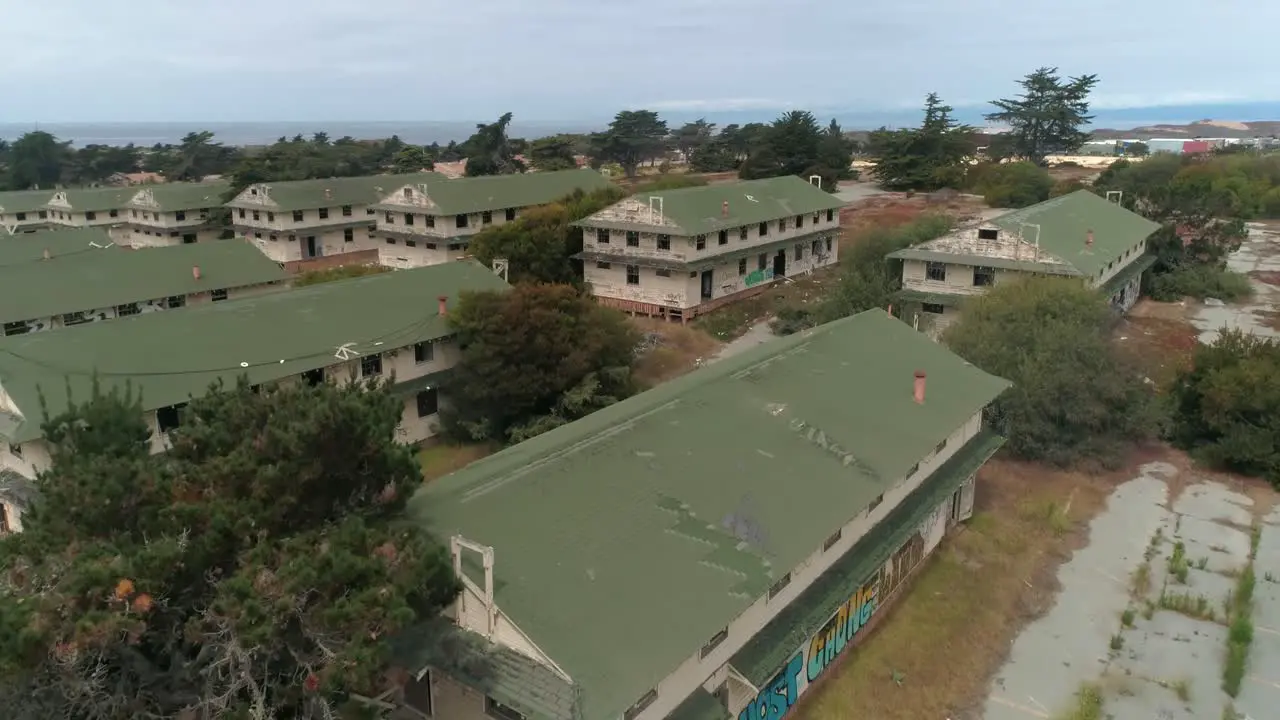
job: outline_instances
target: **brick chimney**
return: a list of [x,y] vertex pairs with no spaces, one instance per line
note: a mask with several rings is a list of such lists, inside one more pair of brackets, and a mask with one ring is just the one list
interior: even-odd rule
[[926,373],[922,370],[916,370],[914,373],[914,385],[913,389],[914,401],[918,404],[924,404],[926,393]]
[[729,218],[729,204],[727,200],[722,202],[722,218]]
[[201,279],[201,271],[199,266],[193,266],[192,271],[192,275],[193,279],[197,281]]
[[447,308],[448,296],[442,295],[437,297],[438,303],[438,315],[442,317],[447,316]]
[[1092,229],[1088,229],[1086,233],[1086,247],[1091,248],[1094,244],[1094,233]]

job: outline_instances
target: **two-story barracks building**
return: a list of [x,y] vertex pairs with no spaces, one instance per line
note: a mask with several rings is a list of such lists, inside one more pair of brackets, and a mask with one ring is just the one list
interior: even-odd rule
[[641,194],[624,200],[575,223],[583,229],[583,250],[577,257],[583,261],[585,279],[600,303],[633,313],[685,321],[722,305],[760,291],[781,278],[805,273],[837,262],[841,200],[799,177],[790,176]]

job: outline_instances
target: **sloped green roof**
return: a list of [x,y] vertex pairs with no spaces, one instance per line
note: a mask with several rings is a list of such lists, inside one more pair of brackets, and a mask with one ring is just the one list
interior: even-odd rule
[[[685,234],[695,235],[822,211],[840,209],[845,204],[839,199],[795,175],[710,185],[698,187],[640,193],[618,203],[639,203],[647,207],[651,198],[662,198],[662,218],[677,225]],[[605,218],[606,210],[579,221],[576,226],[631,229],[634,225]],[[724,217],[724,205],[728,202],[728,216]]]
[[[1078,191],[996,217],[992,222],[1006,231],[1018,231],[1024,223],[1040,225],[1039,244],[1042,249],[1068,263],[1086,277],[1095,276],[1110,263],[1121,259],[1124,254],[1159,229],[1161,225],[1087,190]],[[1086,242],[1087,232],[1093,230],[1094,242],[1091,248]],[[1030,240],[1034,236],[1034,229],[1026,231]]]
[[[587,192],[609,186],[611,182],[597,171],[586,169],[573,169],[560,171],[446,179],[437,182],[427,181],[426,193],[435,206],[430,212],[442,215],[467,214],[547,204],[560,199],[580,189]],[[404,209],[396,201],[398,192],[411,182],[391,188],[375,207],[392,211]]]
[[22,191],[12,191],[0,192],[0,214],[35,212],[44,208],[44,206],[53,195],[56,190],[26,190]]
[[[248,187],[226,205],[232,207],[243,207],[247,209],[273,209],[279,211],[302,210],[349,205],[367,206],[376,203],[393,190],[409,184],[442,182],[446,179],[443,175],[432,172],[409,174],[394,174],[263,183]],[[270,188],[269,195],[274,204],[265,206],[259,203],[244,201],[239,198],[265,185]]]
[[[425,487],[409,508],[438,537],[460,536],[496,548],[495,589],[498,606],[581,687],[584,720],[613,720],[767,591],[769,586],[820,547],[824,539],[859,513],[962,424],[1008,387],[878,309],[764,344],[507,449]],[[922,406],[912,400],[913,370],[928,372],[928,398]]]
[[65,193],[72,212],[78,213],[85,212],[99,212],[124,209],[138,189],[137,187],[101,187],[97,188],[69,189],[54,191]]
[[[169,311],[150,313],[54,331],[33,333],[0,339],[0,384],[25,415],[8,440],[22,442],[40,437],[39,395],[42,391],[52,413],[66,407],[68,387],[76,398],[88,397],[96,371],[104,390],[129,384],[142,393],[144,407],[151,410],[181,402],[203,393],[214,380],[232,381],[244,374],[256,385],[338,363],[337,352],[342,345],[363,354],[397,348],[450,335],[446,319],[437,315],[437,296],[446,295],[455,300],[462,290],[501,290],[509,287],[489,269],[475,262],[458,261],[429,267],[397,271]],[[140,255],[160,249],[132,251]]]
[[0,233],[0,269],[42,260],[45,250],[49,252],[51,258],[59,258],[104,250],[121,251],[120,246],[114,244],[106,231],[97,227],[74,228],[56,227],[29,233],[20,233],[10,236]]
[[156,184],[137,188],[128,207],[152,209],[149,205],[144,205],[134,202],[142,192],[149,192],[161,211],[167,212],[204,209],[220,207],[223,203],[223,198],[232,186],[226,181],[202,183],[178,182]]
[[[283,281],[289,276],[278,264],[244,241],[228,240],[137,250],[102,249],[95,254],[82,253],[0,267],[0,322],[41,319],[66,313],[92,310],[180,295]],[[196,280],[193,269],[199,267],[200,277]]]

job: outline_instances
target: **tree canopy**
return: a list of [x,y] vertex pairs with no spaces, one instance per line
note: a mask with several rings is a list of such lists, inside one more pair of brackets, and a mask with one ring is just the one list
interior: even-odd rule
[[952,118],[952,108],[944,104],[936,93],[930,93],[926,99],[923,122],[919,128],[892,130],[883,127],[871,133],[868,142],[870,152],[876,157],[875,176],[880,185],[891,190],[932,191],[947,187],[958,188],[964,183],[967,159],[976,149],[970,137],[973,129],[960,124]]
[[1157,427],[1153,393],[1144,383],[1136,370],[1118,356],[1107,336],[1114,320],[1103,295],[1072,279],[1033,278],[1021,281],[997,284],[984,294],[967,300],[959,318],[944,331],[943,340],[949,348],[981,369],[1012,381],[1013,387],[995,402],[995,417],[1008,438],[1008,448],[1015,456],[1062,466],[1096,463],[1115,465],[1131,443],[1151,437]]
[[656,112],[645,110],[625,110],[618,113],[605,131],[592,136],[592,157],[598,162],[619,164],[627,177],[634,177],[642,163],[655,160],[663,155],[667,147],[668,128],[666,122],[660,118]]
[[812,113],[805,111],[791,111],[782,115],[764,130],[739,168],[739,176],[743,179],[755,179],[793,175],[807,178],[816,175],[822,177],[822,188],[834,193],[839,180],[853,177],[852,164],[853,144],[844,137],[839,125],[834,121],[825,129],[820,126]]
[[1045,168],[1027,161],[998,163],[983,163],[970,167],[967,185],[972,191],[982,195],[987,205],[994,208],[1021,208],[1048,200],[1054,188],[1054,181]]
[[394,440],[403,402],[381,389],[299,385],[260,391],[242,382],[189,402],[166,454],[150,454],[150,431],[135,394],[98,392],[45,422],[44,432],[53,449],[51,467],[37,478],[38,497],[24,518],[24,532],[0,539],[0,694],[6,698],[6,717],[29,720],[57,717],[108,720],[151,718],[364,718],[366,709],[353,695],[375,696],[392,683],[389,637],[436,616],[460,591],[445,549],[415,526],[400,521],[407,498],[422,481],[411,450]]
[[501,116],[496,122],[488,124],[477,124],[477,131],[462,145],[467,161],[465,173],[468,177],[519,173],[526,170],[524,163],[515,157],[517,151],[512,140],[508,138],[507,130],[513,116],[509,111]]
[[1057,68],[1041,67],[1018,81],[1023,91],[1018,97],[990,101],[997,110],[985,116],[988,121],[1009,125],[1010,131],[999,136],[988,152],[992,156],[1021,158],[1042,165],[1047,155],[1074,151],[1088,139],[1089,134],[1080,129],[1090,123],[1088,96],[1099,80],[1096,74],[1064,79],[1060,77]]
[[600,306],[588,295],[569,285],[519,284],[507,292],[464,293],[457,309],[448,316],[463,351],[445,393],[449,403],[442,417],[449,432],[464,439],[518,442],[584,416],[634,393],[630,370],[639,336],[621,312]]

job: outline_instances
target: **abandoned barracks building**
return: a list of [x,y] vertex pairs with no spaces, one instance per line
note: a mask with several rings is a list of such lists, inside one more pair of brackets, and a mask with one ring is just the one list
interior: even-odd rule
[[137,190],[128,201],[120,224],[111,230],[112,236],[116,242],[134,247],[156,247],[203,242],[219,238],[224,228],[218,223],[224,197],[231,189],[227,181],[204,183],[177,182],[151,185]]
[[863,638],[952,525],[972,514],[975,472],[1004,441],[984,424],[984,411],[1010,384],[977,369],[907,325],[877,309],[756,347],[506,449],[424,487],[408,510],[442,540],[448,539],[464,590],[448,614],[470,641],[490,652],[488,668],[467,670],[406,642],[400,662],[415,674],[401,701],[422,715],[453,720],[707,720],[780,718],[843,652]]
[[[109,322],[0,339],[0,502],[5,530],[21,530],[21,511],[33,495],[29,479],[50,465],[50,452],[42,437],[41,396],[53,414],[68,405],[68,392],[81,399],[89,396],[95,372],[104,391],[130,384],[140,394],[156,453],[168,448],[168,433],[181,424],[183,406],[218,380],[233,384],[244,375],[251,384],[394,379],[391,391],[405,398],[398,434],[403,443],[417,442],[434,434],[438,413],[438,387],[459,356],[445,316],[462,291],[505,290],[507,283],[479,263],[466,261],[357,278],[167,312],[146,313]],[[238,245],[234,240],[166,249],[179,250]],[[165,249],[120,252],[125,254],[163,253]]]
[[1139,298],[1142,273],[1153,265],[1155,257],[1145,254],[1147,239],[1161,226],[1120,206],[1118,191],[1108,200],[1084,189],[1006,214],[984,223],[892,253],[888,257],[903,260],[901,300],[931,320],[935,329],[941,329],[954,318],[960,302],[1000,282],[1026,275],[1049,275],[1078,278],[1107,295],[1117,311],[1128,311]]
[[683,321],[763,289],[776,280],[837,262],[841,200],[794,175],[650,193],[633,196],[575,223],[583,229],[584,278],[600,303],[632,313]]
[[46,227],[50,224],[48,211],[44,206],[52,196],[54,191],[44,190],[0,191],[0,240],[7,234],[26,232]]
[[135,187],[97,187],[78,189],[62,189],[52,192],[44,207],[47,211],[49,224],[54,225],[77,227],[109,227],[123,222],[127,205],[137,191]]
[[381,265],[399,268],[416,267],[455,260],[466,254],[470,237],[487,228],[514,221],[525,208],[555,202],[577,191],[586,193],[610,186],[610,182],[598,172],[588,169],[548,171],[406,183],[389,193],[373,206],[375,212],[378,261]]
[[283,288],[287,275],[279,266],[245,243],[233,241],[132,251],[115,246],[104,231],[94,227],[28,233],[0,242],[0,320],[3,337],[14,336],[211,302],[232,300]]

